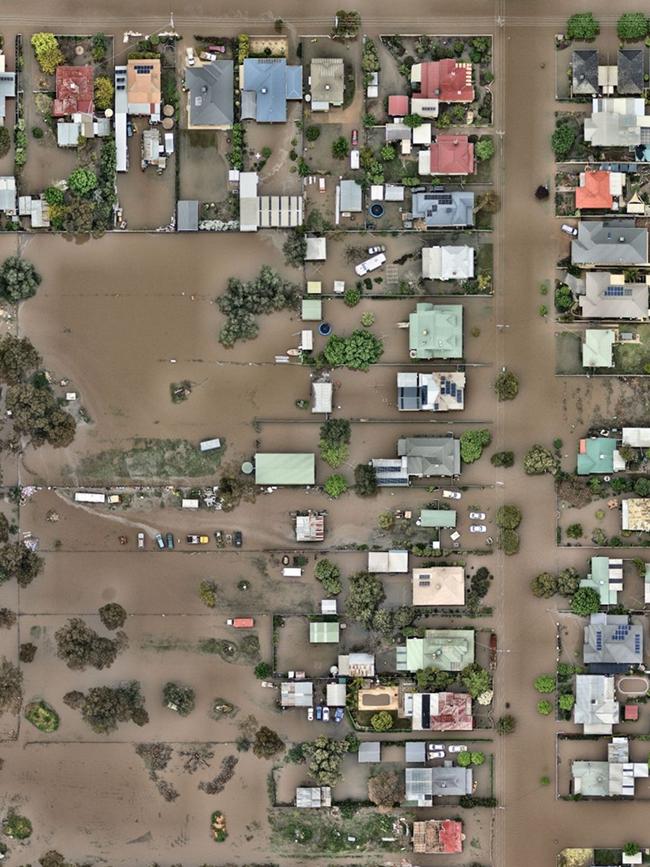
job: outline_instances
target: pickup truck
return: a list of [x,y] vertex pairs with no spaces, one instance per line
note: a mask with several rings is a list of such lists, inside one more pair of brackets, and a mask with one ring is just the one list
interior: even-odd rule
[[186,537],[187,544],[194,545],[206,545],[209,541],[209,536],[205,535],[188,534]]
[[255,624],[254,618],[250,617],[240,617],[238,618],[230,618],[226,620],[226,624],[235,628],[253,628]]

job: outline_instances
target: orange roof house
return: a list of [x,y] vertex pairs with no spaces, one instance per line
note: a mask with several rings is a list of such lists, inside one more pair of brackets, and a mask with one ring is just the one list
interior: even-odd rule
[[467,175],[474,172],[474,144],[469,142],[468,136],[449,134],[439,134],[435,142],[431,144],[429,154],[429,173],[435,175]]
[[94,93],[94,75],[92,66],[58,66],[56,70],[56,95],[53,102],[52,113],[54,117],[62,117],[78,113],[92,113],[94,107],[93,103]]
[[127,87],[128,113],[135,115],[153,115],[159,113],[161,98],[161,68],[160,59],[134,59],[127,62]]
[[441,102],[472,102],[475,97],[474,88],[472,84],[472,65],[468,63],[462,63],[454,59],[444,59],[439,61],[432,61],[414,65],[420,67],[419,72],[414,73],[420,77],[420,95],[425,98],[434,98]]
[[464,836],[462,829],[462,822],[450,819],[431,819],[424,821],[416,821],[413,825],[413,847],[415,853],[424,854],[457,854],[462,853]]
[[400,116],[402,117],[408,115],[409,111],[409,98],[405,95],[390,95],[388,99],[388,114],[391,116]]
[[578,209],[611,209],[613,204],[612,185],[612,173],[608,171],[587,171],[580,174],[580,185],[576,188],[575,197],[575,204]]

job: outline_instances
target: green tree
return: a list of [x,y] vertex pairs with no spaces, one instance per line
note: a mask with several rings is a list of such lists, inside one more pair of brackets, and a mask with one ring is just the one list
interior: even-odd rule
[[424,121],[422,117],[416,114],[409,114],[404,117],[403,122],[406,126],[412,129],[420,126]]
[[95,173],[89,169],[79,167],[74,170],[68,178],[68,188],[75,194],[82,197],[87,196],[95,190],[97,186],[97,177]]
[[116,729],[118,722],[126,722],[130,720],[139,725],[144,725],[148,720],[148,715],[144,707],[144,702],[138,681],[131,681],[114,688],[106,686],[91,688],[85,696],[81,693],[70,693],[63,697],[67,705],[74,701],[74,706],[81,706],[82,719],[97,733],[106,734]]
[[445,691],[455,682],[455,676],[448,672],[438,669],[432,666],[416,671],[415,676],[417,688],[421,691],[434,692]]
[[570,604],[571,611],[575,614],[583,616],[588,616],[599,611],[600,605],[600,597],[598,592],[594,589],[590,587],[579,587],[572,597]]
[[501,467],[508,468],[514,466],[514,452],[510,451],[501,451],[503,452],[498,452],[492,455],[490,459],[492,465],[496,467]]
[[349,146],[347,138],[343,136],[340,136],[333,141],[331,149],[333,157],[337,159],[345,159],[349,154]]
[[595,19],[593,13],[588,12],[577,13],[570,16],[567,22],[566,33],[567,37],[572,40],[582,40],[591,41],[599,34],[600,30],[599,22]]
[[11,147],[11,135],[7,127],[2,126],[4,127],[0,127],[0,159],[8,154]]
[[173,710],[183,717],[187,716],[194,710],[195,704],[195,692],[191,687],[174,682],[167,682],[163,688],[163,704],[167,707]]
[[257,679],[262,680],[272,676],[273,672],[272,665],[265,661],[260,661],[262,662],[257,663],[254,669],[254,673]]
[[483,598],[487,593],[493,579],[492,575],[486,567],[479,567],[475,573],[470,577],[470,591],[479,598]]
[[348,445],[351,437],[351,426],[349,421],[344,419],[329,419],[321,425],[320,434],[320,449],[322,459],[334,469],[346,461],[349,453]]
[[378,488],[376,476],[376,472],[373,466],[369,464],[358,464],[355,468],[354,474],[355,484],[355,493],[363,497],[375,495]]
[[306,128],[305,132],[305,136],[307,140],[311,142],[315,142],[320,136],[321,132],[320,127],[315,125],[311,125]]
[[31,262],[18,256],[13,256],[6,259],[0,268],[0,295],[9,302],[16,303],[31,297],[36,294],[37,289],[42,279]]
[[95,107],[101,111],[111,108],[114,94],[114,86],[110,78],[106,76],[99,76],[95,79],[94,86],[94,93]]
[[64,63],[65,58],[59,47],[58,42],[53,34],[46,32],[37,32],[31,38],[31,44],[34,50],[38,64],[42,72],[49,75],[53,75],[56,71],[56,67]]
[[561,710],[569,712],[573,709],[575,703],[575,699],[574,695],[570,693],[566,693],[559,696],[558,703]]
[[389,162],[395,159],[396,155],[396,152],[393,146],[389,145],[384,145],[380,150],[380,157],[383,162]]
[[126,621],[127,613],[123,606],[115,602],[110,602],[99,608],[99,612],[100,620],[107,629],[112,630],[121,629]]
[[55,638],[57,645],[57,656],[65,662],[70,669],[83,670],[89,665],[100,670],[111,666],[119,653],[126,645],[126,636],[119,632],[115,639],[100,636],[80,618],[75,617],[68,620],[66,624],[58,629],[55,633]]
[[367,628],[371,625],[375,612],[385,599],[385,594],[382,582],[376,575],[366,572],[360,572],[351,576],[349,582],[349,590],[345,605],[346,612],[350,619],[360,622]]
[[463,685],[473,699],[477,699],[479,695],[487,691],[491,688],[491,678],[488,671],[484,669],[477,663],[471,663],[461,671],[460,680]]
[[512,504],[507,504],[498,508],[496,513],[495,520],[496,525],[500,528],[514,530],[518,528],[521,523],[522,517],[521,510],[516,506]]
[[574,539],[580,539],[583,535],[583,526],[579,523],[575,523],[568,526],[566,531],[567,537]]
[[377,732],[382,732],[389,731],[393,726],[393,717],[388,711],[381,711],[372,715],[370,719],[370,724],[373,730]]
[[534,444],[524,457],[523,465],[525,473],[531,475],[538,475],[547,473],[556,474],[558,467],[558,458],[548,449],[538,444]]
[[336,335],[330,337],[324,349],[324,356],[327,363],[334,367],[344,366],[354,370],[368,370],[370,366],[378,361],[384,350],[383,342],[368,330],[357,329],[348,337],[343,337]]
[[536,576],[531,582],[532,593],[539,598],[550,598],[558,592],[557,580],[555,576],[548,572],[543,572]]
[[342,758],[349,748],[346,740],[337,741],[321,735],[313,741],[303,744],[303,752],[310,774],[318,785],[324,785],[335,786],[340,780],[342,776],[340,768]]
[[271,758],[285,751],[286,747],[284,742],[276,732],[265,726],[263,726],[256,732],[253,744],[253,753],[259,758]]
[[557,590],[561,595],[568,596],[572,596],[577,590],[579,586],[580,577],[576,570],[572,567],[567,567],[558,574],[557,579]]
[[463,767],[468,768],[471,764],[471,753],[468,751],[459,753],[456,757],[456,761],[459,767]]
[[55,447],[67,447],[73,441],[76,429],[76,422],[72,416],[59,407],[50,389],[37,387],[31,384],[23,383],[7,388],[6,407],[11,414],[14,428],[18,434],[29,436],[34,446],[39,446],[46,442]]
[[520,541],[517,531],[509,529],[504,529],[499,532],[498,543],[499,547],[507,555],[513,555],[517,553],[519,549]]
[[42,358],[27,337],[20,338],[7,333],[0,341],[0,379],[10,385],[14,385],[22,381],[37,368],[41,366]]
[[337,498],[348,490],[348,484],[344,476],[340,474],[333,474],[325,481],[324,488],[325,492],[332,498]]
[[631,857],[638,855],[641,851],[639,845],[633,842],[629,842],[624,845],[623,850],[624,854]]
[[552,714],[553,706],[551,702],[547,700],[540,700],[537,704],[537,709],[539,713],[546,716]]
[[627,41],[639,41],[644,39],[648,33],[648,19],[644,13],[640,12],[633,12],[631,13],[625,13],[620,16],[617,23],[617,33],[620,40]]
[[0,549],[0,584],[13,578],[15,578],[19,586],[24,587],[28,586],[43,568],[44,562],[43,558],[28,548],[21,541],[2,545]]
[[505,370],[500,372],[495,380],[494,387],[497,397],[499,401],[513,400],[517,396],[519,389],[519,382],[517,376],[510,371]]
[[471,759],[471,764],[475,766],[479,766],[485,763],[485,754],[479,751],[470,753]]
[[481,457],[483,449],[491,443],[491,434],[489,430],[485,429],[477,429],[463,432],[460,438],[460,453],[462,461],[467,464],[475,462]]
[[328,559],[324,558],[317,562],[314,572],[316,579],[321,582],[323,588],[328,595],[337,595],[341,592],[342,586],[339,567]]
[[516,728],[516,721],[513,715],[507,714],[502,716],[497,720],[496,727],[497,734],[506,735],[514,732]]
[[476,156],[479,161],[486,161],[492,159],[495,153],[495,145],[492,136],[485,136],[480,138],[478,142],[475,145],[475,152]]
[[574,127],[569,123],[564,122],[558,124],[551,138],[551,145],[555,156],[558,161],[563,161],[568,158],[574,145],[576,137],[576,133]]
[[554,692],[556,688],[555,676],[548,674],[546,675],[542,675],[536,678],[534,682],[534,687],[537,692],[544,694],[546,694]]
[[33,829],[31,821],[27,818],[18,814],[12,809],[4,820],[2,826],[2,833],[11,838],[22,840],[26,839],[30,837]]

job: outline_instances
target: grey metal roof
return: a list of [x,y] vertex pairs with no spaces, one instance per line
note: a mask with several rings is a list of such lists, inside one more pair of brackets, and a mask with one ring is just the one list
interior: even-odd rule
[[637,49],[628,48],[618,50],[618,79],[617,90],[619,94],[641,94],[644,88],[644,49]]
[[612,732],[612,725],[619,722],[619,703],[615,700],[614,681],[613,676],[593,675],[576,675],[576,682],[574,716],[574,723],[585,725],[585,733],[597,734],[601,733],[606,734]]
[[451,192],[421,192],[412,194],[412,212],[414,217],[424,219],[427,227],[446,226],[474,226],[474,192],[453,191]]
[[635,147],[639,144],[650,144],[650,131],[646,125],[645,104],[642,98],[630,96],[621,96],[616,99],[594,97],[591,116],[584,117],[584,140],[594,146],[620,146]]
[[[285,58],[245,58],[243,67],[242,107],[244,93],[252,91],[256,93],[255,106],[255,119],[259,122],[284,122],[287,117],[287,99],[300,99],[302,95],[302,67],[294,67],[300,74],[294,71],[289,73]],[[246,108],[250,109],[250,97]]]
[[591,615],[589,624],[584,627],[583,661],[588,666],[596,665],[598,673],[615,672],[625,670],[630,666],[643,664],[643,629],[641,625],[631,623],[628,615],[609,615],[598,613]]
[[200,66],[188,67],[185,74],[185,83],[188,88],[189,120],[191,126],[228,126],[232,124],[234,115],[233,100],[233,85],[234,65],[232,60],[217,60]]
[[381,745],[379,741],[364,741],[359,744],[358,759],[359,763],[365,763],[380,762],[380,755]]
[[441,797],[460,796],[472,793],[472,768],[435,766],[437,767],[405,768],[405,799],[407,803],[414,803],[423,806],[431,803],[434,796]]
[[199,204],[198,200],[179,200],[177,204],[177,231],[197,231],[199,219]]
[[340,185],[340,210],[347,212],[360,212],[362,209],[362,189],[356,180],[341,180]]
[[648,317],[649,305],[649,288],[647,283],[615,283],[612,274],[607,271],[588,271],[585,276],[583,293],[578,296],[581,315],[587,318],[616,319],[644,319]]
[[408,475],[421,477],[436,476],[451,476],[460,474],[460,441],[451,437],[413,437],[398,439],[397,449],[398,457],[407,456]]
[[628,221],[611,220],[607,221],[581,221],[578,226],[578,236],[571,242],[571,261],[576,264],[607,265],[620,265],[643,264],[648,261],[648,233],[646,228],[638,228]]
[[16,86],[15,77],[15,72],[4,72],[0,74],[0,118],[6,118],[6,98],[11,97],[15,97],[15,90]]
[[341,105],[344,98],[344,61],[340,58],[315,58],[311,61],[310,70],[310,82],[312,99],[317,102],[324,102],[334,105]]
[[425,742],[423,741],[405,742],[405,763],[425,763]]
[[572,89],[574,94],[581,95],[592,95],[598,93],[598,53],[596,49],[574,50],[572,56]]

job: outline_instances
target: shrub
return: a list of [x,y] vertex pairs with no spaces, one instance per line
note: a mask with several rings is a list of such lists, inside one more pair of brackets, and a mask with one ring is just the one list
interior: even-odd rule
[[579,587],[571,599],[570,605],[571,611],[575,614],[583,616],[588,616],[598,611],[600,607],[600,597],[597,591],[590,587]]
[[306,128],[305,132],[305,136],[308,141],[313,142],[317,140],[320,136],[321,132],[320,127],[315,125],[311,125]]
[[641,851],[639,845],[633,842],[629,842],[624,845],[623,849],[623,853],[627,856],[632,857],[638,855]]
[[567,537],[574,539],[580,539],[583,535],[583,526],[579,523],[575,523],[568,526],[566,531]]
[[24,712],[27,720],[31,723],[38,729],[43,732],[49,733],[57,730],[59,726],[59,716],[55,710],[44,701],[38,701],[27,704]]
[[483,161],[489,160],[495,155],[495,146],[492,137],[487,136],[480,139],[475,146],[475,153],[478,160]]
[[390,730],[393,726],[393,719],[391,714],[386,711],[380,711],[380,712],[373,714],[370,719],[370,724],[373,730],[377,732],[384,732]]
[[648,32],[648,20],[645,14],[641,12],[625,13],[620,16],[617,23],[617,32],[619,39],[626,41],[638,41],[644,39]]
[[496,730],[498,734],[503,735],[509,734],[514,732],[516,727],[516,720],[512,715],[507,714],[498,718],[496,725]]
[[471,760],[471,764],[475,766],[479,766],[485,763],[485,753],[479,751],[479,752],[470,752]]
[[534,682],[534,687],[537,692],[544,694],[546,694],[554,692],[556,688],[555,676],[548,674],[546,675],[542,675],[536,678]]
[[555,290],[554,301],[556,309],[559,313],[564,313],[568,311],[573,307],[574,301],[573,293],[568,285],[564,283],[559,283]]
[[519,388],[519,382],[517,376],[508,370],[500,372],[493,385],[499,401],[513,400],[517,396]]
[[599,22],[594,17],[592,12],[585,12],[583,13],[577,13],[570,16],[567,22],[566,33],[567,37],[572,40],[593,40],[599,34],[600,30]]
[[460,452],[461,458],[464,463],[473,463],[481,457],[483,448],[490,444],[491,440],[491,435],[488,429],[480,429],[462,432],[460,439]]
[[42,139],[44,135],[43,129],[40,127],[32,127],[32,130],[31,130],[33,138],[38,139]]
[[558,592],[557,580],[555,576],[547,572],[542,572],[531,581],[531,586],[533,594],[539,598],[550,598]]
[[353,307],[360,303],[361,298],[361,294],[359,290],[353,287],[348,287],[345,291],[343,297],[344,303],[349,307]]
[[34,50],[38,64],[42,72],[46,74],[51,75],[55,73],[56,67],[64,62],[65,58],[59,47],[57,39],[52,33],[44,32],[40,32],[34,34],[31,38],[31,44]]
[[167,707],[176,712],[181,716],[188,716],[193,710],[195,706],[195,693],[193,689],[187,686],[172,682],[167,682],[163,688],[163,704]]
[[2,825],[2,832],[7,836],[15,839],[22,840],[29,838],[33,830],[31,821],[25,817],[21,816],[11,809],[9,813]]
[[396,158],[396,152],[393,146],[389,145],[384,145],[380,150],[380,157],[383,162],[389,162]]
[[92,171],[85,168],[78,168],[73,171],[68,178],[68,186],[71,191],[77,195],[82,196],[87,196],[97,188],[97,175]]
[[94,88],[94,93],[95,105],[98,110],[104,111],[112,106],[114,91],[114,86],[110,78],[106,76],[99,76],[95,79]]
[[542,700],[537,703],[537,709],[539,713],[546,716],[552,714],[553,706],[551,702],[547,700]]
[[501,451],[503,452],[498,452],[492,455],[490,459],[492,465],[496,467],[503,467],[508,468],[514,466],[514,452],[510,451]]
[[341,135],[332,142],[332,156],[337,159],[344,159],[348,157],[349,153],[349,146],[347,138]]
[[456,760],[458,766],[466,768],[471,765],[471,753],[467,751],[466,752],[462,752],[457,755]]
[[518,533],[514,530],[504,529],[499,533],[498,543],[501,550],[503,550],[506,555],[513,555],[518,553],[520,541]]
[[314,573],[317,580],[322,584],[323,588],[328,595],[338,595],[342,589],[342,584],[340,578],[340,570],[338,566],[327,559],[323,558],[317,562]]
[[325,492],[332,498],[337,498],[348,490],[348,484],[344,476],[337,474],[333,474],[325,481],[324,488]]
[[576,134],[574,127],[568,123],[559,123],[551,137],[551,145],[555,156],[558,161],[563,161],[567,159],[570,154],[575,142]]
[[217,586],[215,582],[209,579],[205,579],[200,582],[199,589],[199,596],[204,605],[210,608],[214,608],[217,603]]
[[373,466],[369,464],[358,464],[355,468],[354,474],[355,484],[355,493],[362,497],[376,495],[378,486],[377,484],[376,472]]
[[564,711],[570,712],[573,708],[575,703],[575,699],[574,695],[570,693],[566,693],[559,696],[558,703],[560,709]]
[[276,732],[265,726],[263,726],[256,732],[253,744],[253,753],[259,758],[271,758],[285,750],[285,746],[284,742]]
[[370,327],[374,324],[375,320],[375,314],[370,311],[364,311],[361,316],[361,325],[366,328]]
[[559,463],[557,457],[544,447],[536,443],[525,455],[523,463],[525,473],[531,475],[546,474],[544,473],[556,474]]
[[509,503],[498,508],[495,517],[495,522],[498,527],[504,529],[515,530],[520,525],[522,518],[521,510],[516,506]]

